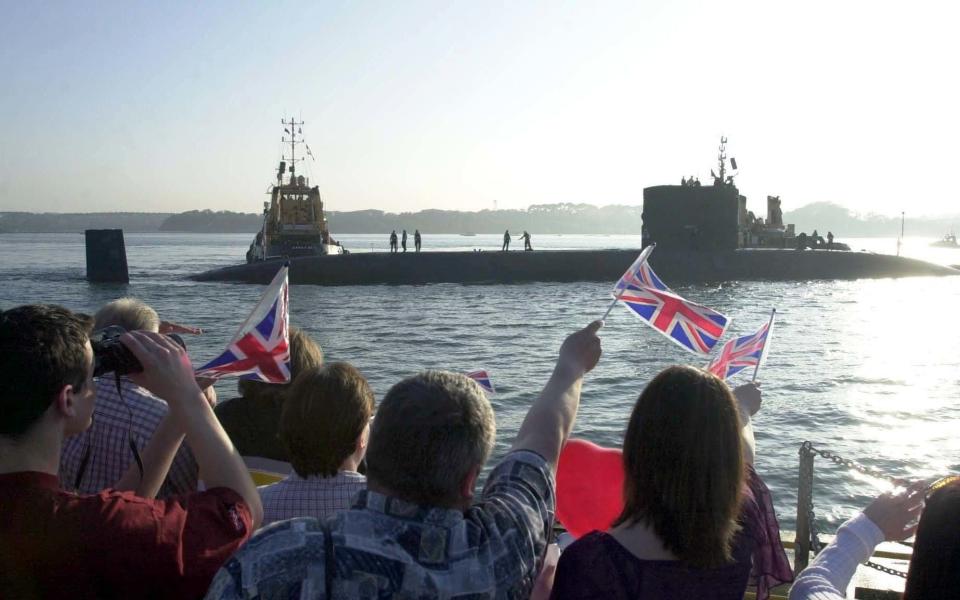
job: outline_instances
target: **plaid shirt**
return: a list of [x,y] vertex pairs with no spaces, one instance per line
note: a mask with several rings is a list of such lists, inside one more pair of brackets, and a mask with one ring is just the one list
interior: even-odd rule
[[[479,503],[464,511],[418,506],[367,490],[360,493],[352,509],[340,513],[322,523],[314,519],[295,519],[273,525],[259,532],[218,572],[208,592],[207,599],[234,599],[258,597],[326,599],[326,564],[335,565],[331,595],[336,598],[454,598],[527,598],[539,571],[554,518],[555,498],[553,476],[543,457],[525,450],[509,453],[490,474]],[[329,533],[335,556],[327,557],[325,531]]]
[[[83,433],[65,439],[62,451],[59,474],[62,489],[84,494],[94,494],[113,487],[134,460],[128,441],[128,430],[137,448],[141,452],[168,411],[167,403],[125,378],[121,377],[122,400],[117,392],[114,374],[98,377],[92,425]],[[198,465],[189,448],[184,443],[178,451],[157,497],[164,498],[196,491],[198,482]],[[81,462],[89,446],[90,452],[86,467],[78,487],[74,489]]]
[[296,517],[312,517],[322,520],[336,513],[350,508],[353,498],[362,490],[366,489],[366,477],[353,471],[341,471],[332,477],[324,477],[312,476],[304,479],[295,473],[276,483],[258,488],[264,511],[263,525]]

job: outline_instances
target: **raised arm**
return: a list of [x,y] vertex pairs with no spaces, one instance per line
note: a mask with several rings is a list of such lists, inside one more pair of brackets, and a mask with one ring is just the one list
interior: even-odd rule
[[171,417],[176,420],[188,440],[208,488],[225,487],[234,491],[243,498],[252,515],[254,528],[258,527],[262,519],[262,507],[258,493],[241,458],[216,418],[210,405],[194,379],[193,370],[185,350],[164,336],[149,332],[136,331],[125,334],[121,340],[136,356],[144,368],[142,373],[131,375],[132,380],[168,402]]
[[568,336],[561,346],[559,359],[549,380],[538,398],[530,408],[521,426],[511,450],[527,449],[539,453],[555,470],[560,451],[572,428],[578,409],[583,376],[596,365],[601,354],[601,343],[597,333],[604,323],[599,320]]
[[883,541],[905,540],[916,530],[916,520],[922,508],[924,482],[917,482],[898,495],[884,494],[875,499],[862,513],[844,523],[838,530],[835,538],[797,577],[790,591],[789,600],[839,600],[845,597],[847,588],[859,564],[869,559],[877,545]]
[[[131,463],[122,477],[115,485],[113,489],[134,491],[137,496],[145,498],[155,498],[167,477],[185,436],[185,432],[179,419],[168,411],[154,432],[141,454],[143,474],[135,462]],[[213,387],[214,380],[206,380],[197,384],[203,386],[202,393],[211,407],[216,406],[216,393]]]
[[738,407],[742,424],[741,435],[743,443],[743,451],[744,461],[752,465],[754,464],[756,446],[752,424],[752,416],[758,412],[762,403],[762,394],[758,383],[750,382],[734,388],[733,393],[738,403]]

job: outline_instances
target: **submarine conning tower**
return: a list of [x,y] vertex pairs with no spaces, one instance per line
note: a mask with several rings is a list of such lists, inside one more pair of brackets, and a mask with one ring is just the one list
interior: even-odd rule
[[663,185],[644,188],[643,219],[643,246],[655,241],[658,251],[732,251],[739,247],[739,231],[740,215],[746,201],[734,185],[722,182],[712,185]]

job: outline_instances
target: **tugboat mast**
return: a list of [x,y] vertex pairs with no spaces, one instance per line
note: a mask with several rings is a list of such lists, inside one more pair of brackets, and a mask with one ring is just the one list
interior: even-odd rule
[[[289,122],[281,118],[281,123],[285,126],[284,131],[290,135],[291,154],[289,159],[291,179],[291,184],[295,184],[297,180],[295,174],[295,167],[297,160],[304,160],[296,158],[296,145],[304,143],[303,140],[297,140],[296,136],[298,132],[302,134],[302,129],[303,121],[296,121],[292,116]],[[282,138],[282,142],[285,143],[289,140]],[[282,171],[278,176],[278,178],[282,177]],[[286,157],[282,157],[282,160],[287,160]]]

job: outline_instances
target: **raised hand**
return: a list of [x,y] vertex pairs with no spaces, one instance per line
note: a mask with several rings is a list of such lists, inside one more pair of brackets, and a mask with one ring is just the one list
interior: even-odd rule
[[751,416],[755,415],[761,407],[762,401],[762,395],[759,383],[753,382],[749,382],[733,389],[733,393],[740,405]]
[[601,341],[597,333],[604,323],[601,319],[591,323],[584,328],[569,335],[561,346],[557,368],[565,371],[575,377],[580,377],[594,368],[598,362],[602,352]]
[[143,371],[129,376],[131,380],[168,402],[172,409],[180,407],[183,402],[189,402],[191,398],[200,398],[201,392],[195,380],[193,369],[186,351],[173,341],[161,334],[144,331],[135,331],[123,334],[120,340],[136,357],[143,367]]
[[168,334],[172,333],[183,334],[200,335],[204,332],[201,328],[183,325],[166,321],[161,321],[159,327],[159,333],[164,334]]
[[898,494],[885,493],[875,499],[863,512],[883,533],[886,541],[896,541],[908,539],[915,532],[919,515],[923,507],[924,493],[927,481],[919,481],[909,486],[902,492]]

